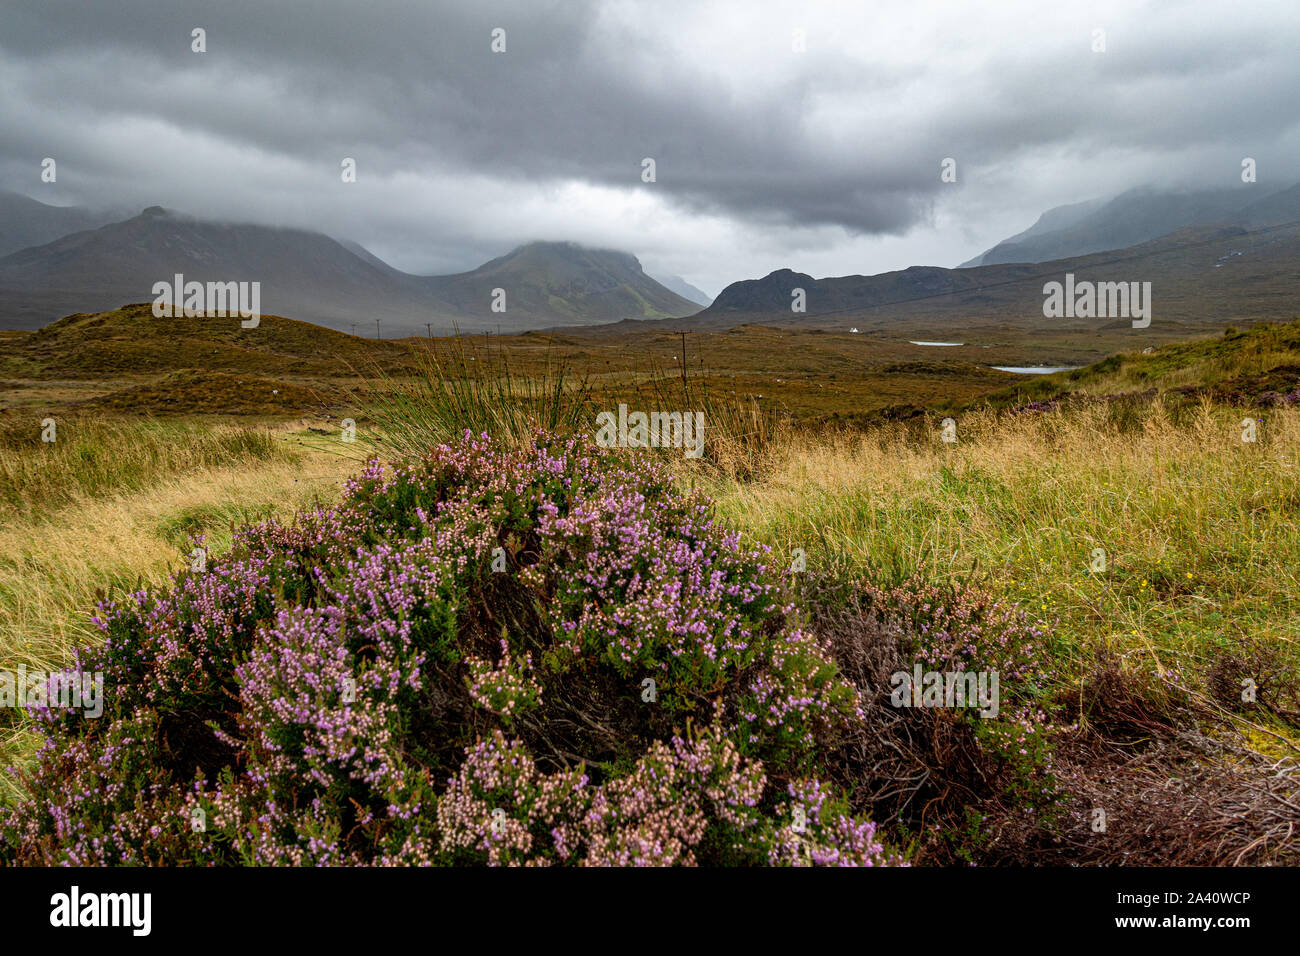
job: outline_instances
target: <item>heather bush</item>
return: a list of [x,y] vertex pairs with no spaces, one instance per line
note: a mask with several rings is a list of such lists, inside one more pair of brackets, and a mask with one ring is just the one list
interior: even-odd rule
[[47,737],[21,803],[0,817],[0,862],[47,864],[587,864],[882,864],[899,860],[878,838],[874,824],[826,774],[825,759],[862,720],[860,697],[821,643],[803,627],[765,553],[716,525],[705,502],[683,492],[651,460],[539,437],[531,447],[504,448],[468,436],[410,464],[366,466],[336,506],[241,529],[230,551],[199,572],[182,571],[170,588],[103,604],[96,620],[104,644],[78,653],[74,668],[105,673],[105,710],[97,721],[70,710],[33,709]]
[[[998,600],[964,582],[937,584],[918,579],[884,588],[834,575],[809,582],[801,596],[831,655],[859,691],[863,718],[855,723],[829,761],[828,778],[851,795],[851,807],[872,810],[898,842],[908,842],[919,859],[940,864],[983,860],[1005,830],[1055,832],[1061,799],[1052,743],[1062,728],[1050,718],[1049,633],[1015,604]],[[892,675],[912,672],[917,664],[923,672],[998,673],[998,708],[985,713],[976,700],[938,706],[899,707]]]

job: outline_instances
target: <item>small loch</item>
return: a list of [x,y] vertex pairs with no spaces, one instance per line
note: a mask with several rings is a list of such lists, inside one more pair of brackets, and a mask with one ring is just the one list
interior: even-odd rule
[[1073,370],[1080,367],[1076,366],[1058,367],[1035,366],[1031,367],[1021,366],[993,366],[993,368],[1003,371],[1019,374],[1048,374],[1057,372]]

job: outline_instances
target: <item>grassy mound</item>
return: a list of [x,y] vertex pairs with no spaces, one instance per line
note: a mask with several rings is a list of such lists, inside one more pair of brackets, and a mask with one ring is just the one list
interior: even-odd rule
[[247,375],[186,370],[171,373],[156,381],[129,386],[85,402],[86,408],[119,412],[145,408],[164,415],[216,414],[223,415],[251,415],[279,417],[318,412],[337,390],[323,389]]

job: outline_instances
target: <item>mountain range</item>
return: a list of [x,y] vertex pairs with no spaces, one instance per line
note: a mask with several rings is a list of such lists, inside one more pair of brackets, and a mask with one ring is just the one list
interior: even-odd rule
[[1255,184],[1242,184],[1230,189],[1206,190],[1163,190],[1147,187],[1130,190],[1105,202],[1095,200],[1053,208],[1045,213],[1028,229],[1003,241],[957,268],[964,268],[1020,262],[1042,262],[1132,246],[1193,226],[1226,225],[1259,228],[1300,219],[1300,184],[1283,190],[1260,190]]
[[79,207],[63,207],[46,204],[17,193],[0,191],[0,257],[25,248],[42,245],[74,232],[96,228],[123,217],[110,212],[91,210]]
[[[36,329],[66,315],[153,301],[153,285],[181,273],[187,281],[260,281],[262,311],[364,336],[396,337],[458,330],[518,332],[534,329],[615,324],[719,329],[755,323],[800,328],[891,330],[921,339],[978,328],[1091,335],[1121,333],[1130,326],[1123,315],[1067,320],[1043,316],[1043,285],[1072,274],[1079,282],[1151,282],[1155,328],[1169,334],[1261,319],[1290,319],[1300,313],[1300,185],[1261,194],[1250,187],[1204,191],[1132,190],[1107,201],[1088,201],[1047,210],[1034,225],[955,269],[922,265],[888,273],[820,278],[787,269],[730,284],[713,300],[678,276],[651,277],[628,252],[587,248],[571,242],[531,242],[463,274],[422,277],[397,270],[358,244],[311,231],[199,220],[154,206],[130,218],[94,225],[109,214],[47,206],[26,198],[0,194],[0,210],[14,213],[0,224],[0,250],[70,228],[72,232],[0,256],[0,328]],[[792,296],[803,289],[804,310],[792,310]]]
[[[1044,316],[1044,285],[1073,274],[1075,282],[1151,282],[1154,324],[1141,335],[1183,334],[1265,319],[1291,320],[1300,314],[1300,221],[1252,229],[1239,225],[1190,227],[1130,247],[1041,262],[1022,262],[953,269],[918,266],[885,274],[818,278],[786,269],[726,286],[710,306],[689,319],[698,328],[722,328],[754,323],[806,328],[911,331],[917,339],[956,337],[965,340],[974,329],[1081,335],[1127,331],[1131,319],[1118,316],[1062,319]],[[794,311],[796,290],[803,290],[804,311]]]
[[652,276],[653,279],[665,287],[686,299],[699,305],[707,307],[714,300],[709,295],[679,276]]
[[433,332],[496,330],[520,331],[558,325],[577,326],[637,319],[689,316],[701,306],[648,277],[635,257],[615,250],[593,249],[566,242],[531,242],[463,274],[418,277],[391,267],[359,245],[305,230],[203,221],[154,206],[129,219],[95,225],[92,212],[48,206],[20,197],[4,201],[23,215],[0,227],[2,249],[70,227],[76,231],[0,256],[0,327],[34,329],[73,312],[95,312],[133,302],[153,301],[153,284],[182,273],[186,281],[260,281],[262,313],[290,316],[341,331],[397,336]]

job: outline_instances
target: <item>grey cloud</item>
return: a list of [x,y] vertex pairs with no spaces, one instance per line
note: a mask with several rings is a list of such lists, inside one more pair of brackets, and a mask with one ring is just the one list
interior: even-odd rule
[[[1272,168],[1295,167],[1295,113],[1279,108],[1300,94],[1297,18],[1285,1],[1246,17],[1213,3],[1149,4],[1107,25],[1108,52],[1091,54],[1086,21],[1051,20],[1002,39],[949,37],[943,51],[885,63],[841,49],[834,13],[823,12],[808,53],[791,61],[788,25],[801,8],[755,2],[731,5],[738,18],[770,25],[757,48],[725,33],[702,45],[711,56],[678,53],[680,8],[670,3],[612,6],[599,0],[464,4],[385,0],[285,4],[232,0],[217,4],[45,0],[0,11],[0,73],[13,106],[0,121],[0,177],[19,192],[41,156],[61,153],[61,195],[82,202],[158,202],[198,212],[287,221],[381,242],[424,271],[468,267],[470,256],[504,251],[498,225],[487,236],[478,211],[496,195],[528,196],[574,181],[628,192],[649,190],[681,217],[720,217],[739,233],[839,229],[847,240],[926,229],[946,206],[969,243],[991,212],[1032,222],[1045,202],[1069,202],[1169,173],[1213,182],[1234,153],[1267,155]],[[894,25],[937,28],[944,8],[920,3],[878,12]],[[337,169],[342,156],[355,156],[370,185],[359,196],[339,193]],[[962,191],[946,190],[937,173],[946,155],[959,160]],[[571,238],[593,224],[555,216],[550,238]],[[190,29],[207,29],[208,54],[190,53]],[[489,30],[507,29],[508,53],[489,52]],[[148,131],[135,146],[113,141],[114,128]],[[658,183],[640,183],[642,157],[656,158]],[[791,251],[825,240],[804,235],[786,244]],[[638,252],[637,230],[627,227],[624,247]],[[435,221],[415,216],[424,203],[437,206]]]

